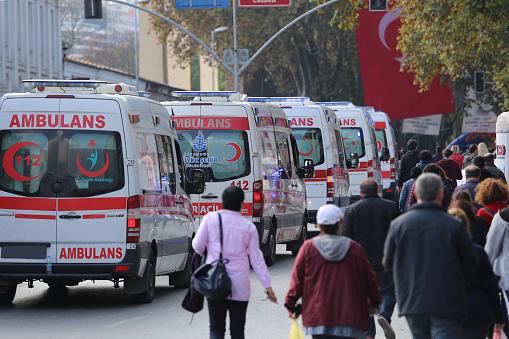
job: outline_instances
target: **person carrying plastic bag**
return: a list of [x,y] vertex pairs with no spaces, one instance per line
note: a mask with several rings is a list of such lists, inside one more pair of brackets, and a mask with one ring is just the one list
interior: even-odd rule
[[302,319],[307,335],[311,335],[315,339],[362,338],[369,325],[370,313],[375,313],[378,309],[381,301],[381,297],[374,272],[362,247],[357,243],[348,238],[339,235],[344,213],[340,208],[331,204],[320,207],[317,213],[317,223],[321,231],[320,235],[305,242],[298,253],[291,275],[290,287],[285,300],[285,306],[293,319],[298,317],[298,307],[297,302],[302,298]]

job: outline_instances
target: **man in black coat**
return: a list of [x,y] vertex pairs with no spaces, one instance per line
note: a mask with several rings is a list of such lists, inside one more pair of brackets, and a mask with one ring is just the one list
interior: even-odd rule
[[[382,295],[381,311],[378,321],[385,333],[386,339],[392,339],[396,337],[390,324],[396,301],[394,291],[394,285],[392,281],[392,277],[384,270],[382,263],[383,253],[385,240],[392,220],[399,216],[400,212],[398,206],[395,202],[380,198],[378,195],[378,185],[373,179],[366,179],[360,185],[360,193],[361,199],[347,208],[345,212],[344,221],[342,228],[342,234],[354,240],[362,245],[366,253],[369,260],[375,271]],[[373,317],[366,338],[375,337],[375,327]]]
[[439,176],[432,173],[425,173],[418,178],[415,185],[418,203],[407,212],[392,222],[386,241],[383,263],[387,270],[392,271],[396,289],[396,295],[400,314],[406,317],[414,339],[430,338],[434,339],[461,338],[461,321],[465,314],[467,280],[475,273],[477,266],[477,258],[472,244],[462,223],[442,210],[443,184]]
[[411,138],[407,143],[407,153],[402,157],[400,165],[400,170],[398,178],[398,186],[401,188],[404,183],[411,178],[411,170],[419,161],[419,157],[417,151],[417,141]]

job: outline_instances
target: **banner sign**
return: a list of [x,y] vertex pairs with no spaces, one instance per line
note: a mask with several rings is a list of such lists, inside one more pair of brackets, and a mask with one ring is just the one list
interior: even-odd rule
[[402,133],[409,133],[425,135],[439,135],[441,124],[441,114],[417,118],[411,118],[403,120],[403,124]]
[[462,129],[463,133],[467,133],[471,132],[478,133],[496,133],[496,127],[497,115],[493,111],[493,106],[484,102],[481,97],[478,99],[473,89],[469,89],[467,93],[466,100],[467,101],[465,107],[464,112]]
[[200,9],[221,8],[229,8],[229,0],[176,0],[176,9]]
[[403,57],[396,48],[400,25],[400,9],[373,12],[366,9],[359,12],[359,23],[356,33],[361,69],[361,75],[364,88],[365,105],[374,107],[378,110],[386,112],[392,120],[454,112],[454,105],[452,93],[447,84],[440,84],[439,79],[435,79],[427,92],[419,93],[418,86],[413,84],[414,75],[400,70]]
[[292,2],[292,0],[239,0],[239,7],[286,7],[291,6]]

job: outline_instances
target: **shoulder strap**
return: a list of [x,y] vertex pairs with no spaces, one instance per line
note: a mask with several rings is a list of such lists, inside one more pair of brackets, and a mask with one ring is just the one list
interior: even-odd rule
[[482,210],[491,217],[493,218],[495,213],[494,212],[493,210],[485,206],[485,207],[482,208]]
[[218,212],[217,212],[219,220],[219,224],[220,242],[220,258],[219,258],[222,262],[223,258],[223,227],[221,214]]

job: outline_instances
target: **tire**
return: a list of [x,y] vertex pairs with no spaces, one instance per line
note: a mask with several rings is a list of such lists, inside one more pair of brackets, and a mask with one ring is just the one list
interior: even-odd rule
[[6,286],[1,288],[0,293],[0,305],[11,305],[15,297],[17,288],[17,285],[13,285],[11,286]]
[[66,289],[66,285],[65,283],[55,282],[51,282],[47,284],[49,288],[49,289],[57,291],[61,291]]
[[132,295],[134,300],[139,303],[150,303],[153,301],[155,294],[155,284],[156,280],[154,259],[152,255],[150,259],[147,263],[143,277],[141,278],[147,286],[147,290],[141,293]]
[[187,288],[189,287],[192,273],[191,268],[192,260],[193,254],[194,256],[194,251],[191,250],[188,255],[186,262],[186,265],[183,271],[179,271],[171,274],[169,276],[169,284],[174,286],[176,288],[180,289]]
[[267,240],[266,247],[266,251],[263,252],[267,255],[265,255],[265,261],[267,266],[273,266],[276,260],[276,238],[275,234],[274,229],[272,229],[269,234]]

